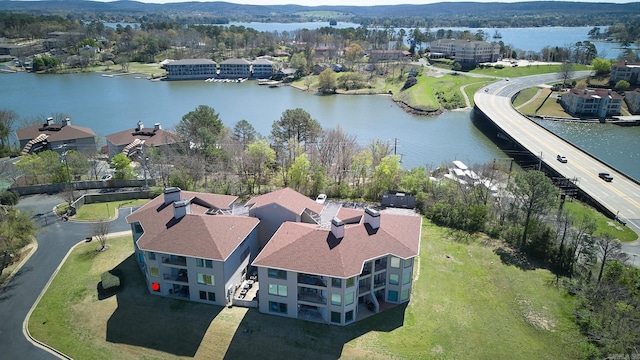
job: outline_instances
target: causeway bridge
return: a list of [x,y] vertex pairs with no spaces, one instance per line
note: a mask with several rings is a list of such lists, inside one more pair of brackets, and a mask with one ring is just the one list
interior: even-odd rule
[[[554,134],[521,114],[513,108],[511,100],[522,89],[557,81],[557,74],[543,74],[502,80],[487,86],[474,94],[475,110],[493,123],[499,131],[515,143],[541,160],[546,167],[566,179],[576,179],[575,183],[582,195],[587,197],[612,218],[617,216],[636,232],[640,234],[640,183]],[[607,172],[613,176],[613,182],[606,182],[598,177],[599,172]],[[563,164],[555,159],[558,154],[565,155],[569,162]],[[588,75],[589,71],[577,71],[574,76],[581,77]]]

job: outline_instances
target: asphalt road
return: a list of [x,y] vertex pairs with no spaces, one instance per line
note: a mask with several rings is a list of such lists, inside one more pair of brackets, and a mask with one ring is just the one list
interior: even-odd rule
[[[91,235],[91,223],[84,223],[66,222],[57,218],[52,212],[54,206],[65,201],[57,196],[35,195],[20,199],[18,208],[22,211],[32,214],[41,228],[37,234],[38,248],[24,265],[18,271],[6,288],[0,292],[0,359],[57,359],[58,357],[34,345],[28,341],[23,332],[23,324],[29,311],[36,301],[57,268],[71,247]],[[130,226],[124,221],[124,216],[129,213],[130,209],[121,209],[118,219],[112,221],[110,231],[114,232],[130,230]]]
[[[617,214],[626,221],[628,226],[640,235],[640,185],[609,166],[521,115],[512,106],[511,99],[519,90],[559,80],[556,74],[545,74],[500,81],[487,86],[485,91],[480,91],[475,94],[474,98],[476,106],[485,114],[492,119],[495,124],[535,155],[542,158],[543,162],[568,179],[577,179],[577,185],[586,193],[609,210],[613,214]],[[637,241],[630,244],[624,244],[623,249],[631,255],[635,264],[640,253],[640,243]],[[598,172],[609,172],[614,178],[612,182],[606,182],[598,177]],[[558,154],[564,155],[568,158],[568,163],[561,163],[555,159]],[[590,72],[575,72],[575,77],[582,77]]]

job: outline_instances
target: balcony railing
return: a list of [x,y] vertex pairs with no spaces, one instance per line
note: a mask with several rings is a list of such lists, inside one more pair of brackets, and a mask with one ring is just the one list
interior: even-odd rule
[[387,262],[386,261],[384,262],[376,263],[375,266],[375,270],[376,272],[384,270],[386,270],[387,266]]
[[298,283],[322,287],[326,287],[327,286],[326,281],[321,278],[317,276],[305,275],[300,275],[299,273],[298,278]]
[[164,281],[165,280],[179,282],[188,283],[188,278],[187,273],[184,273],[176,275],[167,274],[163,274]]
[[374,285],[374,290],[385,286],[386,284],[386,280],[382,280],[382,281],[375,282]]
[[364,265],[362,273],[359,275],[362,276],[369,275],[371,272],[371,267],[370,263],[368,263]]
[[328,300],[324,297],[320,295],[316,294],[303,292],[299,292],[298,295],[298,301],[302,301],[320,304],[326,305]]
[[162,263],[164,264],[181,266],[186,267],[186,258],[184,257],[172,257],[174,258],[168,257],[162,257]]

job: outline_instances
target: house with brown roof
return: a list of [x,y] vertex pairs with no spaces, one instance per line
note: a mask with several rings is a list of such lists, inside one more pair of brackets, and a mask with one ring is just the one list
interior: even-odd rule
[[225,306],[229,302],[238,285],[242,283],[250,263],[258,253],[257,228],[260,219],[234,214],[233,208],[234,196],[211,194],[183,191],[178,188],[166,188],[163,193],[125,218],[131,226],[136,259],[144,275],[148,289],[151,294]]
[[302,222],[317,225],[321,223],[320,216],[324,206],[290,188],[284,188],[265,194],[256,196],[247,201],[245,205],[249,210],[249,216],[255,217],[261,219],[259,227],[259,241],[260,247],[264,246],[278,229],[282,223],[289,221],[292,222]]
[[346,325],[386,308],[409,301],[412,287],[414,259],[419,253],[422,220],[420,216],[400,215],[383,213],[370,209],[364,211],[341,209],[328,228],[297,222],[284,222],[253,262],[258,271],[260,282],[260,295],[259,310],[264,313],[338,325]]
[[72,125],[70,118],[64,118],[61,124],[56,124],[53,118],[49,116],[44,124],[35,125],[17,130],[16,133],[23,154],[32,154],[47,150],[52,150],[61,153],[70,150],[75,150],[81,152],[93,153],[97,150],[96,143],[96,135],[90,128]]
[[618,81],[623,80],[627,81],[632,85],[640,84],[640,63],[630,63],[625,61],[623,62],[617,62],[612,64],[610,78],[610,84],[615,85]]
[[152,128],[145,128],[143,122],[140,120],[135,128],[125,130],[106,136],[108,153],[109,157],[113,157],[119,153],[124,152],[127,156],[131,156],[142,146],[158,148],[160,151],[178,143],[178,138],[175,133],[162,129],[161,123],[155,123]]
[[622,107],[623,96],[610,89],[581,89],[573,88],[568,93],[563,95],[560,102],[566,111],[575,116],[592,116],[600,118],[604,118],[608,116],[619,115]]

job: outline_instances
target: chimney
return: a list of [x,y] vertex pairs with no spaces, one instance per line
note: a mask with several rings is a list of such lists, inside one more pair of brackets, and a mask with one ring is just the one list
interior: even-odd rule
[[152,131],[156,132],[157,132],[157,131],[162,129],[161,126],[161,124],[159,123],[155,123],[154,126],[154,130]]
[[342,221],[337,218],[334,217],[331,222],[331,232],[334,236],[336,239],[340,239],[344,238],[345,229],[345,225]]
[[53,117],[48,117],[46,120],[46,125],[49,126],[53,125],[54,121]]
[[366,208],[365,211],[364,220],[365,224],[367,224],[372,227],[371,228],[375,230],[379,228],[380,226],[380,214],[379,212],[375,210],[370,208]]
[[173,202],[175,202],[180,201],[181,191],[181,189],[177,187],[171,187],[169,188],[165,188],[164,191],[164,205],[167,205]]
[[191,200],[183,200],[181,201],[177,201],[173,203],[174,211],[174,217],[176,220],[181,218],[188,214],[191,214],[190,207]]
[[142,121],[138,121],[136,131],[141,131],[144,127],[144,125]]
[[67,118],[64,118],[62,122],[62,126],[67,126],[71,125],[71,119],[69,117],[65,117]]

